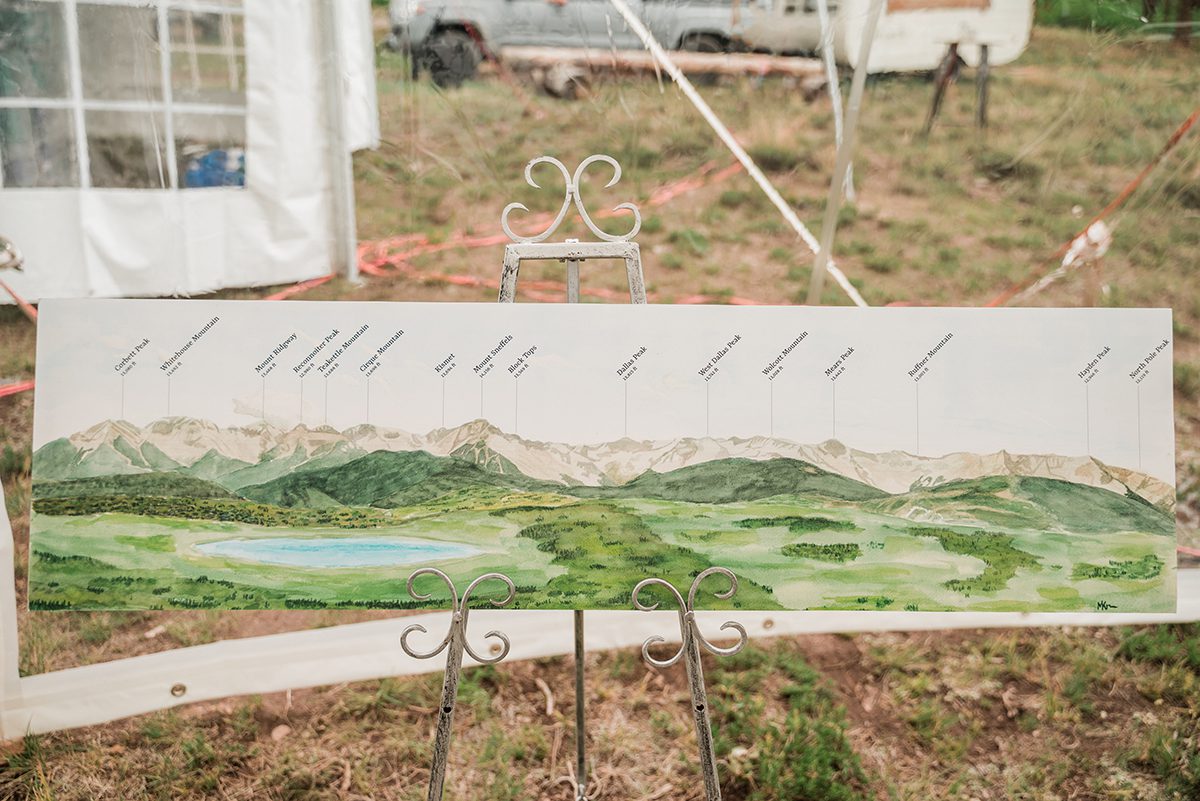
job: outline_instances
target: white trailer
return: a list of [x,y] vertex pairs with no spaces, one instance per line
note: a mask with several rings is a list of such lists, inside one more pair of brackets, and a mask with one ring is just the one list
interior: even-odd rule
[[[1033,18],[1033,0],[886,0],[870,53],[869,73],[924,71],[936,68],[951,43],[959,43],[958,53],[970,67],[978,64],[981,45],[988,45],[988,64],[996,66],[1012,62],[1023,52],[1029,41]],[[782,53],[815,52],[820,47],[821,33],[816,0],[757,0],[756,14],[748,15],[742,37],[750,47]],[[864,28],[872,0],[828,0],[833,29],[834,48],[837,61],[852,68],[857,66]]]

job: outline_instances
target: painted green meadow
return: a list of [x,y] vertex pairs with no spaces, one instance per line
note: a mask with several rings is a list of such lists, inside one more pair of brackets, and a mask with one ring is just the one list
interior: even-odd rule
[[[514,580],[519,608],[629,609],[631,588],[644,577],[659,576],[684,586],[700,571],[717,564],[732,569],[741,579],[739,593],[724,606],[748,609],[974,610],[979,611],[1163,610],[1174,608],[1175,526],[1168,513],[1139,497],[1053,479],[1012,475],[953,481],[896,495],[795,459],[719,459],[663,473],[647,472],[620,486],[565,486],[532,479],[509,467],[499,472],[462,457],[381,450],[334,466],[291,473],[234,491],[212,481],[170,471],[36,482],[32,529],[30,606],[35,609],[194,608],[405,608],[446,605],[445,589],[428,579],[429,602],[416,602],[406,592],[406,576],[420,566],[438,567],[462,586],[481,573],[498,570]],[[290,549],[306,555],[311,545],[339,553],[362,545],[433,548],[429,558],[348,566],[288,562]],[[286,558],[246,556],[280,546]],[[437,555],[444,546],[459,549],[449,556]]]

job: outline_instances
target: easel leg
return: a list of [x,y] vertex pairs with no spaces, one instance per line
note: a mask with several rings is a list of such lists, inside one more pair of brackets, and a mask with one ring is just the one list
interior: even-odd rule
[[684,630],[684,651],[688,681],[691,693],[693,710],[702,774],[708,801],[720,801],[721,793],[717,773],[715,751],[699,648],[694,632],[694,625],[689,625]]
[[668,581],[657,577],[644,579],[635,586],[632,596],[634,607],[642,611],[652,611],[658,607],[658,602],[644,603],[639,597],[646,587],[656,586],[667,590],[674,599],[678,607],[682,643],[678,651],[668,659],[657,659],[649,652],[650,646],[666,641],[660,636],[652,636],[643,643],[642,652],[644,660],[657,668],[668,668],[684,658],[690,690],[702,772],[708,801],[720,801],[721,797],[707,696],[701,661],[701,648],[716,656],[728,656],[738,653],[748,641],[746,630],[738,623],[730,621],[723,624],[720,629],[737,631],[739,640],[732,646],[719,648],[706,640],[697,628],[695,613],[695,599],[700,586],[708,576],[723,575],[729,582],[729,589],[715,594],[718,599],[730,599],[737,591],[737,580],[732,571],[722,567],[711,567],[698,574],[693,581],[686,597]]
[[934,95],[923,133],[927,137],[932,129],[935,120],[940,112],[945,93],[957,70],[958,54],[958,43],[953,43],[948,46],[947,52],[940,65],[936,75]]
[[567,303],[578,303],[580,298],[580,261],[575,259],[566,259],[566,265],[567,287]]
[[516,287],[520,264],[520,257],[511,244],[505,248],[502,272],[500,279],[500,284],[498,302],[507,303],[515,302]]
[[988,44],[981,44],[977,73],[977,126],[981,129],[987,128],[988,83],[990,75],[989,56],[989,48]]
[[441,801],[442,796],[452,730],[453,716],[463,658],[463,633],[460,627],[460,623],[456,620],[451,634],[438,718],[427,799],[431,801]]
[[587,801],[587,769],[585,733],[586,729],[585,703],[584,624],[583,610],[574,610],[575,681],[575,724],[576,758],[576,801]]
[[505,598],[491,598],[491,606],[502,607],[509,605],[515,597],[516,589],[511,579],[501,573],[489,573],[479,576],[470,583],[460,596],[452,580],[443,572],[433,567],[423,567],[410,574],[407,584],[409,594],[418,601],[429,601],[432,594],[418,592],[413,584],[420,576],[434,576],[444,583],[452,599],[451,622],[447,633],[439,645],[428,651],[417,651],[409,644],[409,636],[415,633],[428,633],[422,624],[414,624],[405,628],[400,637],[401,648],[410,657],[417,659],[431,659],[447,649],[447,658],[437,724],[427,797],[428,801],[441,801],[450,745],[454,712],[464,652],[481,664],[495,664],[509,654],[510,644],[508,638],[498,631],[489,631],[484,637],[496,639],[500,646],[494,656],[481,656],[466,641],[470,599],[476,588],[485,581],[501,581],[507,590]]
[[647,300],[640,256],[640,247],[635,243],[629,243],[632,247],[632,253],[625,257],[631,302],[635,304],[645,304]]

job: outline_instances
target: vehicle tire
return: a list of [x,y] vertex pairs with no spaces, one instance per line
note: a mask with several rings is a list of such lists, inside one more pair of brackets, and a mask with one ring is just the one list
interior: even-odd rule
[[482,55],[479,47],[472,37],[463,31],[455,29],[446,29],[433,33],[422,47],[418,61],[421,70],[428,72],[436,85],[443,88],[455,88],[474,76],[482,59]]
[[725,42],[713,34],[695,33],[686,35],[682,38],[680,49],[685,51],[715,53],[726,52],[728,48]]
[[[727,52],[729,48],[721,38],[713,34],[697,33],[684,35],[680,44],[680,49],[685,51],[705,53],[720,53]],[[693,76],[693,82],[701,85],[710,86],[717,83],[719,75],[715,73],[698,73]]]

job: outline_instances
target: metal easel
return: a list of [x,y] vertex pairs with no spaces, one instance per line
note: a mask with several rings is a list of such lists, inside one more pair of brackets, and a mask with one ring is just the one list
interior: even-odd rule
[[[634,224],[625,235],[611,235],[598,228],[587,213],[579,191],[580,179],[591,164],[601,162],[611,166],[614,174],[605,187],[611,187],[619,181],[621,174],[620,164],[609,155],[591,155],[580,163],[573,176],[561,161],[549,156],[541,156],[530,161],[525,167],[525,180],[531,187],[540,188],[532,176],[532,169],[539,164],[551,164],[558,169],[564,180],[564,199],[556,217],[543,232],[530,236],[521,236],[512,231],[508,222],[509,215],[516,210],[529,211],[522,203],[511,203],[502,211],[501,226],[513,243],[506,246],[500,284],[499,303],[515,302],[516,286],[521,261],[556,260],[565,262],[567,274],[567,303],[578,303],[580,291],[580,264],[587,259],[622,259],[626,265],[631,304],[646,304],[646,298],[639,245],[631,241],[641,228],[640,210],[632,203],[620,203],[612,211],[627,210],[633,214]],[[545,242],[565,219],[572,203],[587,228],[602,241],[581,243],[575,238],[559,243]]]
[[[631,240],[641,230],[640,212],[633,203],[620,203],[612,211],[628,210],[634,217],[633,227],[623,235],[608,234],[595,225],[587,211],[580,193],[580,181],[590,164],[599,162],[609,165],[614,173],[605,188],[615,185],[622,175],[619,163],[610,156],[597,154],[583,160],[572,175],[561,161],[549,156],[536,157],[525,166],[525,180],[531,187],[540,188],[532,176],[533,167],[543,163],[555,166],[564,179],[564,197],[557,215],[545,230],[533,236],[517,235],[509,226],[508,217],[514,210],[529,211],[522,203],[511,203],[502,211],[501,226],[513,243],[506,246],[498,302],[515,302],[517,281],[522,260],[559,260],[566,264],[567,303],[580,302],[580,265],[588,259],[620,259],[625,261],[631,304],[647,303],[639,245]],[[661,578],[647,578],[637,584],[632,593],[632,602],[638,610],[651,611],[659,604],[642,602],[638,595],[648,586],[666,587],[677,603],[682,640],[679,650],[667,660],[654,659],[648,648],[665,639],[654,635],[643,644],[643,657],[653,666],[666,669],[685,657],[707,799],[719,801],[720,794],[707,700],[700,657],[701,647],[715,655],[730,655],[739,652],[748,639],[743,626],[729,621],[720,628],[739,631],[739,643],[727,648],[718,648],[705,639],[697,627],[694,614],[695,597],[701,582],[710,575],[725,575],[730,581],[729,589],[716,595],[723,600],[735,594],[738,580],[729,569],[713,567],[700,573],[693,581],[686,599],[672,584]],[[584,611],[574,610],[576,801],[587,801],[587,761],[586,748]],[[572,205],[587,228],[601,241],[584,243],[572,238],[560,243],[545,242],[565,219]]]
[[503,607],[512,602],[516,593],[514,583],[506,576],[499,573],[488,573],[475,578],[467,587],[460,598],[452,580],[443,571],[428,567],[415,570],[408,578],[407,586],[409,594],[418,601],[430,600],[432,594],[418,592],[414,585],[415,580],[424,575],[434,576],[442,581],[450,592],[452,616],[447,634],[434,649],[423,652],[414,650],[408,643],[409,636],[415,632],[427,633],[427,629],[419,624],[410,625],[401,633],[400,644],[405,653],[415,659],[430,659],[448,648],[427,797],[428,801],[441,801],[451,736],[453,716],[464,652],[481,664],[493,664],[502,660],[510,651],[510,642],[504,634],[494,630],[486,633],[484,638],[496,638],[500,643],[493,645],[493,650],[498,649],[494,656],[484,657],[477,653],[466,640],[470,598],[475,589],[485,581],[500,581],[506,586],[507,594],[503,599],[491,599],[492,606]]
[[647,639],[642,646],[643,658],[657,668],[668,668],[684,657],[690,691],[702,771],[707,801],[720,801],[721,795],[716,766],[716,760],[701,659],[701,648],[716,656],[729,656],[740,652],[748,640],[748,634],[742,625],[733,621],[722,623],[721,630],[734,629],[738,634],[738,640],[734,645],[722,648],[714,645],[700,632],[695,616],[695,598],[701,584],[709,575],[721,575],[729,580],[729,589],[714,594],[720,599],[727,599],[735,595],[738,585],[735,574],[725,567],[711,567],[698,574],[692,582],[686,600],[672,584],[661,578],[647,578],[638,583],[633,590],[632,599],[635,607],[642,611],[652,611],[658,607],[658,602],[644,603],[638,598],[642,590],[650,586],[664,586],[676,601],[682,638],[681,645],[674,655],[664,660],[655,659],[650,653],[649,647],[666,639],[656,635]]

